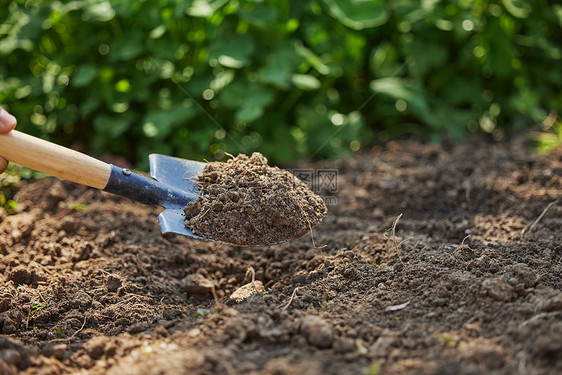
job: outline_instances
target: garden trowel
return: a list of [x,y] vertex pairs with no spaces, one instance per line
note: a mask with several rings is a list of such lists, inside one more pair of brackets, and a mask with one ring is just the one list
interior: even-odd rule
[[151,154],[149,158],[151,178],[133,172],[128,169],[118,167],[101,161],[81,153],[14,130],[6,135],[0,135],[0,156],[17,164],[66,180],[99,189],[131,199],[144,204],[161,206],[165,209],[159,214],[158,219],[162,233],[177,233],[195,238],[206,239],[195,234],[184,225],[185,217],[183,209],[186,204],[198,197],[199,187],[196,182],[198,173],[203,171],[205,163],[177,158],[158,154]]

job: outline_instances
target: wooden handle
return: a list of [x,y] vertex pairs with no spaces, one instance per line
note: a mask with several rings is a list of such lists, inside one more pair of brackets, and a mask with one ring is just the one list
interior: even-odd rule
[[4,135],[0,135],[0,155],[10,161],[35,170],[70,181],[95,188],[102,189],[106,187],[111,171],[111,165],[81,153],[49,142],[14,130],[9,133]]

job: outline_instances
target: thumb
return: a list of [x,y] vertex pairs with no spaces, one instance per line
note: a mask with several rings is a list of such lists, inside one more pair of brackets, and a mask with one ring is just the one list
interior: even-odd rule
[[0,133],[7,133],[15,128],[17,121],[15,117],[0,107]]

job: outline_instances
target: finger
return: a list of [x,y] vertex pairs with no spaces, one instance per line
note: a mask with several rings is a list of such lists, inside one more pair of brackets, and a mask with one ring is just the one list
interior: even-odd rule
[[4,158],[0,157],[0,173],[2,173],[6,168],[8,164],[8,161],[5,159]]
[[15,117],[0,107],[0,133],[7,133],[15,128],[17,121]]

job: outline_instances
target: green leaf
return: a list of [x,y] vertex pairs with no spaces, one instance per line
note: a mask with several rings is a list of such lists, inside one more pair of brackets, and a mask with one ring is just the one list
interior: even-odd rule
[[209,59],[217,59],[220,64],[227,67],[236,68],[240,68],[250,63],[250,58],[255,48],[254,43],[250,35],[234,35],[230,37],[215,39],[211,44],[209,48]]
[[143,132],[150,138],[158,137],[161,138],[168,136],[176,126],[186,125],[187,121],[194,117],[196,113],[193,107],[184,105],[183,102],[169,109],[152,111],[144,117]]
[[532,9],[531,5],[527,1],[517,0],[501,0],[505,8],[512,16],[519,18],[527,18]]
[[191,5],[186,11],[188,15],[196,17],[208,17],[212,15],[216,11],[225,5],[229,0],[194,0]]
[[303,74],[294,74],[291,79],[293,84],[298,88],[302,90],[309,91],[318,90],[321,86],[321,82],[315,77],[311,75]]
[[117,39],[116,41],[110,44],[110,50],[108,56],[109,60],[114,63],[120,61],[128,61],[140,55],[146,49],[146,36],[140,31],[136,29],[129,29],[122,38]]
[[265,28],[269,27],[276,22],[279,16],[279,7],[272,4],[255,2],[257,3],[253,3],[251,7],[243,7],[239,10],[239,14],[241,18],[245,20],[249,23],[257,26]]
[[241,80],[237,80],[223,89],[219,98],[220,102],[226,107],[236,109],[235,116],[236,119],[244,122],[251,122],[259,118],[264,112],[266,106],[273,102],[275,96],[272,89],[264,85],[257,83],[249,83]]
[[261,117],[264,112],[264,108],[265,107],[249,103],[247,106],[245,106],[236,111],[236,119],[240,121],[247,122],[251,122]]
[[395,99],[402,99],[417,108],[418,110],[423,111],[427,109],[427,103],[420,89],[410,82],[404,79],[396,77],[391,77],[387,78],[379,79],[370,82],[370,87],[375,94],[381,93],[389,96]]
[[322,0],[327,6],[331,15],[345,25],[353,29],[358,30],[379,26],[383,24],[387,21],[388,17],[385,4],[382,0]]
[[250,83],[240,80],[238,80],[227,86],[223,91],[220,96],[221,103],[230,108],[234,108],[245,105],[248,107],[249,103],[259,106],[265,106],[271,103],[275,97],[273,91],[267,86],[257,83]]
[[126,113],[121,115],[115,116],[111,116],[104,114],[97,116],[94,120],[94,125],[96,130],[102,134],[105,134],[112,138],[118,137],[119,136],[129,129],[133,119],[133,115],[129,113]]
[[273,51],[267,56],[265,66],[258,71],[262,82],[271,84],[282,89],[287,89],[291,87],[291,78],[294,73],[297,73],[298,66],[306,60],[302,55],[298,53],[295,41],[289,41],[284,43],[277,45],[274,51]]
[[11,53],[17,49],[21,49],[27,51],[31,51],[34,46],[32,41],[25,39],[6,38],[0,41],[0,55],[7,55]]
[[99,71],[98,67],[92,64],[85,63],[77,67],[76,71],[72,77],[71,82],[73,86],[78,87],[84,87],[90,84],[93,79],[95,78]]
[[79,211],[86,211],[90,208],[86,205],[81,203],[74,203],[73,205],[73,209]]
[[115,17],[115,11],[112,7],[109,1],[105,1],[101,0],[103,1],[98,1],[94,2],[90,5],[85,8],[83,19],[89,21],[95,21],[104,22],[109,21]]

